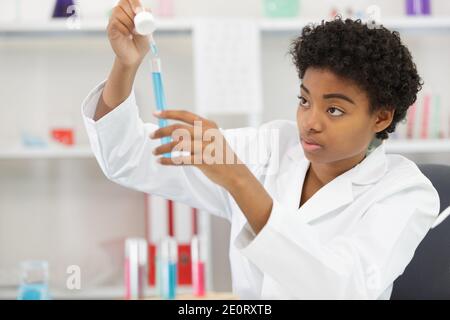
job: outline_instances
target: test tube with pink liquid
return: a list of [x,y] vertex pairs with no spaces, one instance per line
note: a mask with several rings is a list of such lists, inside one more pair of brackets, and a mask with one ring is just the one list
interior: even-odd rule
[[191,252],[192,274],[192,281],[193,291],[194,295],[200,297],[205,295],[205,272],[206,252],[207,248],[206,247],[204,238],[202,236],[194,235],[191,241]]
[[125,264],[124,269],[125,277],[125,299],[140,299],[144,298],[146,285],[147,265],[147,242],[145,239],[137,238],[133,238],[125,240]]

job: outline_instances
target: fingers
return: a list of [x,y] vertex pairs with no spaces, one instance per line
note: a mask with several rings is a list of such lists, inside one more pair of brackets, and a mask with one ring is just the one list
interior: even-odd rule
[[117,5],[113,10],[109,25],[110,28],[113,29],[117,30],[121,33],[126,36],[133,34],[134,26],[133,20],[129,17],[128,13],[126,13],[124,9],[121,5]]
[[194,156],[179,156],[181,157],[169,158],[158,158],[158,162],[163,165],[172,166],[188,166],[195,165],[195,160]]
[[[171,119],[180,121],[185,123],[178,123],[155,130],[150,136],[151,139],[159,139],[167,137],[172,137],[174,141],[157,147],[153,150],[153,154],[157,156],[163,154],[172,153],[173,158],[162,158],[157,160],[162,164],[169,165],[197,165],[202,163],[203,155],[207,160],[212,157],[212,161],[216,161],[217,156],[220,158],[219,163],[223,161],[223,156],[215,154],[223,151],[223,145],[219,145],[220,150],[213,149],[209,150],[208,146],[215,143],[216,137],[210,130],[218,130],[217,126],[212,120],[204,119],[197,115],[188,111],[182,110],[167,110],[153,114],[161,119]],[[181,157],[175,157],[176,151],[181,151]],[[205,138],[210,136],[209,134],[213,135],[209,138]],[[208,151],[204,156],[204,151]],[[199,156],[201,158],[194,158]]]
[[134,25],[133,14],[128,6],[118,5],[117,7],[120,14],[121,19],[125,21],[123,22],[126,23],[127,27],[132,30],[134,29]]
[[[179,136],[193,137],[194,134],[193,127],[181,124],[175,124],[169,126],[158,129],[151,134],[150,137],[152,139],[157,139],[171,136],[174,132]],[[177,132],[175,131],[180,130]]]
[[140,12],[145,10],[140,1],[141,0],[127,0],[128,3],[130,7],[134,13],[135,15],[139,13]]
[[191,125],[194,125],[196,121],[202,121],[209,122],[209,121],[191,112],[184,110],[167,110],[163,111],[154,113],[155,116],[159,118],[170,119],[181,121]]
[[169,143],[159,146],[152,151],[153,155],[157,156],[168,153],[176,152],[180,152],[184,155],[202,154],[205,147],[208,143],[199,141],[195,142],[182,140],[184,141],[172,141]]
[[119,20],[115,18],[112,18],[109,23],[109,25],[108,29],[110,33],[109,34],[114,37],[119,34],[114,33],[114,31],[118,31],[121,34],[125,36],[130,36],[131,34],[130,30]]
[[162,145],[158,147],[153,150],[153,154],[156,156],[163,154],[170,153],[173,151],[185,151],[189,152],[183,147],[188,147],[187,143],[185,143],[177,141],[172,141],[172,142]]

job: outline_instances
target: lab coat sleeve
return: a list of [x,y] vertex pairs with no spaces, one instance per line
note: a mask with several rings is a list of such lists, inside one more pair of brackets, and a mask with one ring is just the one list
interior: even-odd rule
[[112,181],[128,188],[174,200],[230,220],[230,211],[226,190],[210,181],[198,168],[191,166],[163,166],[156,162],[156,158],[152,153],[153,149],[158,146],[161,142],[149,138],[150,133],[158,129],[157,125],[143,122],[139,115],[138,108],[133,93],[119,106],[97,121],[93,120],[97,104],[103,90],[104,82],[93,90],[84,101],[82,107],[82,114],[92,150],[105,176]]
[[411,260],[416,249],[430,228],[439,212],[439,197],[431,183],[417,182],[409,185],[399,192],[390,196],[370,207],[354,226],[340,236],[322,243],[315,232],[314,227],[302,221],[297,212],[285,208],[275,200],[268,222],[256,236],[247,222],[235,240],[234,245],[257,267],[276,281],[296,299],[377,299],[404,270]]

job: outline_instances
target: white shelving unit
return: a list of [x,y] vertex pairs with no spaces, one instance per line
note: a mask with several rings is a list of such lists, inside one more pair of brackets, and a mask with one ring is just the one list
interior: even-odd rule
[[[45,22],[31,23],[0,23],[0,37],[50,37],[59,35],[64,36],[100,36],[104,37],[107,21],[80,21],[79,29],[71,29],[67,21],[61,20],[54,20]],[[87,159],[94,157],[88,145],[69,148],[27,149],[21,147],[12,149],[0,150],[0,159],[62,159],[66,158]],[[429,32],[450,32],[450,17],[402,17],[404,18],[388,19],[381,21],[386,27],[408,32],[424,31]],[[410,140],[400,141],[394,140],[387,143],[387,152],[410,153],[425,153],[450,152],[450,140]],[[314,18],[308,19],[263,19],[257,20],[261,32],[270,34],[298,32],[304,26],[311,21],[320,21]],[[159,19],[157,32],[164,34],[191,33],[196,19]]]
[[[24,159],[93,159],[94,156],[89,146],[66,147],[56,147],[28,149],[23,147],[0,150],[0,160],[4,160],[13,159],[17,160]],[[435,139],[431,140],[388,140],[386,143],[386,152],[391,153],[450,153],[450,140],[444,139]]]
[[[107,25],[107,21],[80,21],[79,28],[75,28],[65,21],[51,21],[35,23],[0,23],[0,35],[7,35],[11,36],[20,35],[54,35],[59,33],[66,36],[72,34],[104,34]],[[443,31],[445,32],[450,31],[450,17],[407,17],[382,20],[381,23],[389,28],[405,31],[431,31],[435,32]],[[261,19],[257,20],[260,30],[265,33],[288,32],[297,32],[304,26],[313,21],[320,21],[318,18],[304,19]],[[196,19],[159,19],[157,26],[157,32],[162,33],[187,33],[191,33]]]
[[386,143],[386,151],[392,153],[450,153],[450,139],[444,139],[440,140],[438,139],[428,140],[408,140],[404,141],[398,140],[391,140]]
[[[388,28],[406,31],[450,31],[450,17],[436,17],[430,18],[416,17],[412,17],[410,18],[402,18],[381,20],[381,23]],[[273,19],[271,20],[264,20],[260,21],[260,27],[262,31],[270,33],[275,32],[297,32],[311,21],[321,21],[317,19],[306,20],[308,19]]]
[[67,148],[59,147],[37,148],[28,148],[22,147],[7,149],[0,150],[0,159],[67,159],[86,159],[93,158],[94,156],[89,146],[78,146],[76,147],[65,147]]
[[[124,300],[125,292],[124,286],[114,286],[108,287],[104,287],[75,290],[71,291],[67,290],[62,291],[60,290],[50,290],[51,298],[53,300],[76,300],[80,299],[85,300],[85,299],[100,300]],[[0,299],[17,299],[18,289],[8,289],[6,290],[0,290]],[[152,287],[145,290],[145,299],[158,298],[158,294],[156,289]],[[192,288],[188,286],[179,286],[177,289],[177,294],[186,295],[192,294]]]
[[[14,36],[17,35],[52,35],[60,33],[65,36],[72,34],[77,34],[81,35],[86,34],[105,34],[108,21],[80,21],[79,24],[69,22],[62,20],[49,20],[49,21],[37,23],[0,23],[0,35],[2,34]],[[163,19],[158,21],[158,32],[191,32],[193,23],[192,20],[170,19]]]

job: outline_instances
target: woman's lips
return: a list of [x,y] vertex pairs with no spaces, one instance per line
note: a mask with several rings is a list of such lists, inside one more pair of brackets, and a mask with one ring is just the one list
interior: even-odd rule
[[304,150],[309,151],[316,151],[322,149],[322,146],[317,144],[311,143],[309,143],[303,139],[301,139],[301,143],[304,149]]

